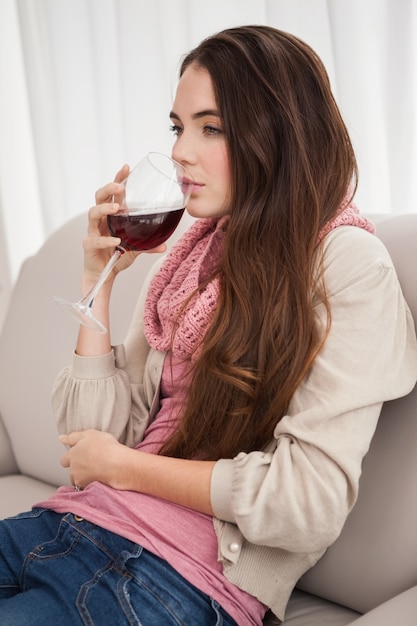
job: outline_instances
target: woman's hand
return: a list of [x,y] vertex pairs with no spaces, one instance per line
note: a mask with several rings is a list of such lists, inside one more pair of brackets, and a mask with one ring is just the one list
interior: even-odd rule
[[71,483],[82,488],[94,481],[98,481],[123,490],[123,485],[120,480],[118,468],[123,466],[121,460],[124,452],[130,449],[118,442],[113,435],[93,429],[89,429],[60,436],[60,442],[70,447],[61,458],[61,466],[69,468]]
[[[117,213],[123,200],[124,184],[122,183],[129,174],[129,165],[124,165],[115,176],[114,181],[97,190],[95,197],[96,205],[89,210],[87,236],[83,239],[84,257],[84,284],[87,289],[95,282],[116,248],[121,242],[120,238],[111,236],[107,223],[107,216]],[[128,251],[123,254],[114,268],[109,280],[113,280],[117,273],[131,265],[140,252]],[[166,251],[166,244],[162,245],[147,252],[162,252]]]
[[[91,289],[98,279],[102,271],[112,256],[117,246],[121,244],[120,238],[111,236],[107,223],[107,217],[118,212],[124,197],[124,186],[123,182],[129,174],[129,165],[124,165],[115,176],[114,181],[99,189],[95,195],[96,205],[89,210],[87,236],[83,239],[84,257],[84,266],[81,289],[83,296]],[[116,274],[131,265],[140,252],[125,251],[120,257],[94,299],[94,315],[108,330],[110,326],[110,315],[109,311],[111,292]],[[107,354],[111,349],[110,333],[100,334],[86,327],[81,324],[76,347],[76,353],[80,356],[97,356]],[[167,245],[163,244],[147,252],[162,252],[166,250]]]
[[210,496],[211,475],[215,462],[181,459],[143,452],[119,443],[112,434],[90,429],[83,431],[76,431],[60,436],[60,442],[70,447],[61,458],[61,465],[69,469],[71,482],[74,486],[85,488],[95,480],[119,490],[127,490],[139,492],[167,500],[185,507],[193,509],[209,515],[213,515]]

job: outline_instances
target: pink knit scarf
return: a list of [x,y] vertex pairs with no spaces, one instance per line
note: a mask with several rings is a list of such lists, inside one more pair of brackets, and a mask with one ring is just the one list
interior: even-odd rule
[[[216,268],[220,260],[228,217],[218,219],[212,218],[197,220],[172,248],[160,270],[152,279],[145,304],[144,323],[145,334],[150,346],[155,349],[162,351],[172,350],[173,354],[183,357],[198,355],[198,349],[211,322],[216,308],[219,294],[219,277],[212,279],[204,289],[197,292],[198,287]],[[320,233],[319,241],[333,229],[343,225],[357,226],[373,233],[375,229],[373,224],[359,213],[355,205],[343,203],[339,212],[334,219],[325,226]],[[184,303],[189,298],[189,303],[184,307]]]

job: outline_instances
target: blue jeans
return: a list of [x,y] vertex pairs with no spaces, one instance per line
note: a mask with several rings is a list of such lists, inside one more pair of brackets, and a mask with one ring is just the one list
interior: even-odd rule
[[74,626],[78,625],[99,626],[167,626],[171,625],[214,626],[237,626],[235,621],[212,599],[189,583],[167,563],[140,546],[71,514],[63,515],[39,508],[0,522],[0,626]]

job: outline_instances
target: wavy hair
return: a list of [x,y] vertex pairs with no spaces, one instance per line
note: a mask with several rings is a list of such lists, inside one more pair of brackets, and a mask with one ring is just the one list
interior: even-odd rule
[[211,78],[228,148],[231,173],[231,209],[224,250],[219,269],[221,291],[215,317],[205,337],[202,353],[192,370],[192,381],[178,428],[161,449],[161,454],[186,458],[197,457],[207,459],[231,458],[242,451],[262,450],[271,440],[276,424],[285,414],[295,390],[307,373],[325,338],[326,329],[319,328],[313,306],[313,296],[319,294],[329,314],[321,267],[321,249],[318,243],[320,230],[338,211],[349,187],[356,189],[357,165],[347,130],[333,96],[325,68],[314,51],[297,37],[267,26],[246,26],[228,29],[206,39],[183,59],[180,75],[191,65],[207,70]]

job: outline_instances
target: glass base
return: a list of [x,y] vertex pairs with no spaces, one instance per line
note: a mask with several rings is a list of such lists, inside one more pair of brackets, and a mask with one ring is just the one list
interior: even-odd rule
[[108,332],[105,326],[93,316],[91,307],[81,303],[83,302],[72,303],[61,298],[57,297],[53,297],[54,302],[73,319],[84,326],[103,334]]

